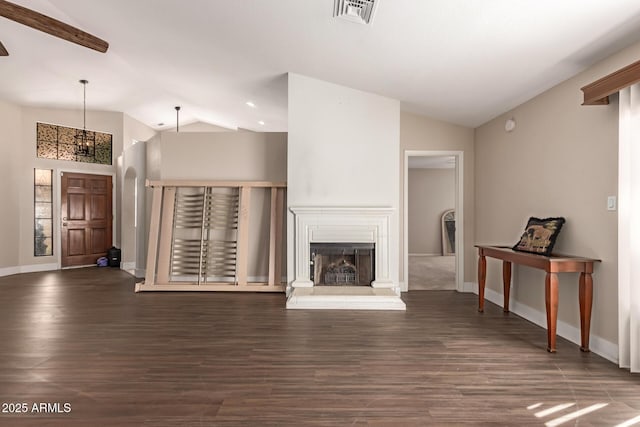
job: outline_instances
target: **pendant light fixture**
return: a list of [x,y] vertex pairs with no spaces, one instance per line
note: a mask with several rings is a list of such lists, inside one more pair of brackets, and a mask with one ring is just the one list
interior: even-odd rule
[[176,114],[176,132],[179,132],[179,112],[181,108],[180,106],[175,106]]
[[90,157],[95,155],[95,132],[87,132],[86,127],[86,86],[89,82],[85,79],[78,80],[83,86],[83,130],[76,129],[75,142],[75,151],[76,157],[82,156],[83,157]]

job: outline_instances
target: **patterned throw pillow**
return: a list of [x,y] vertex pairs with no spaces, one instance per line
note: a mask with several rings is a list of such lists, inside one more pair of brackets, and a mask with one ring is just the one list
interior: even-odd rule
[[563,217],[553,218],[546,218],[542,219],[530,217],[520,240],[513,248],[514,250],[534,253],[547,256],[550,255],[554,246],[558,235],[565,221]]

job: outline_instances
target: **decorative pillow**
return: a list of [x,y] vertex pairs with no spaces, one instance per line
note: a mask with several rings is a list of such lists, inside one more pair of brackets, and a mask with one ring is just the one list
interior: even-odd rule
[[554,246],[558,235],[565,221],[563,217],[553,218],[546,218],[542,219],[530,217],[520,240],[513,248],[514,250],[534,253],[547,256],[550,255]]

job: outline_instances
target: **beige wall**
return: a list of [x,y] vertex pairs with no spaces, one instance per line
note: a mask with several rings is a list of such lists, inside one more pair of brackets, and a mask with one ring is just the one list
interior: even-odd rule
[[[473,129],[444,122],[403,111],[401,115],[400,126],[400,142],[401,146],[400,169],[402,178],[400,180],[400,230],[404,230],[403,220],[404,194],[404,153],[409,150],[430,151],[462,151],[464,155],[464,181],[463,185],[464,197],[464,268],[464,282],[474,282],[476,277],[476,260],[474,244],[474,134]],[[401,239],[399,249],[401,260],[405,257],[403,238],[405,234],[401,231],[400,235]],[[400,267],[402,272],[404,265],[401,261]],[[401,273],[401,280],[405,276]]]
[[[22,152],[21,147],[21,109],[17,106],[0,101],[0,183],[0,198],[2,202],[0,208],[0,234],[2,242],[0,246],[0,271],[4,268],[14,268],[19,265],[19,248],[22,242],[19,234],[21,219],[20,212],[17,208],[20,204],[20,186],[15,178],[20,168]],[[18,271],[6,271],[7,275]],[[33,249],[33,234],[30,241]],[[33,195],[33,187],[29,193]],[[31,185],[33,185],[33,178],[31,177]]]
[[[607,211],[606,196],[617,195],[617,160],[618,114],[617,95],[609,106],[582,106],[581,87],[640,58],[640,43],[605,60],[584,72],[476,129],[476,241],[480,243],[515,244],[529,216],[564,216],[567,221],[557,241],[556,252],[599,258],[603,261],[595,268],[592,334],[613,343],[617,343],[617,212]],[[544,313],[544,273],[516,266],[514,273],[515,284],[512,294],[517,302]],[[577,274],[564,274],[560,276],[559,319],[579,329]],[[501,294],[499,263],[489,261],[487,287]],[[518,124],[510,134],[504,131],[504,121],[513,116]]]
[[409,226],[408,241],[409,254],[421,254],[442,255],[442,214],[447,210],[455,208],[455,169],[440,169],[436,168],[422,169],[416,169],[408,170],[408,222]]
[[224,132],[210,133],[186,133],[164,132],[160,134],[161,140],[161,179],[207,179],[230,180],[260,180],[286,182],[287,133]]

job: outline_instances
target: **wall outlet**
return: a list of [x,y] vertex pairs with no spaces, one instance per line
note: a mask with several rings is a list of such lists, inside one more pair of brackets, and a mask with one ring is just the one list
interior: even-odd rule
[[611,211],[615,211],[617,208],[617,200],[616,196],[608,196],[607,201],[607,210]]

